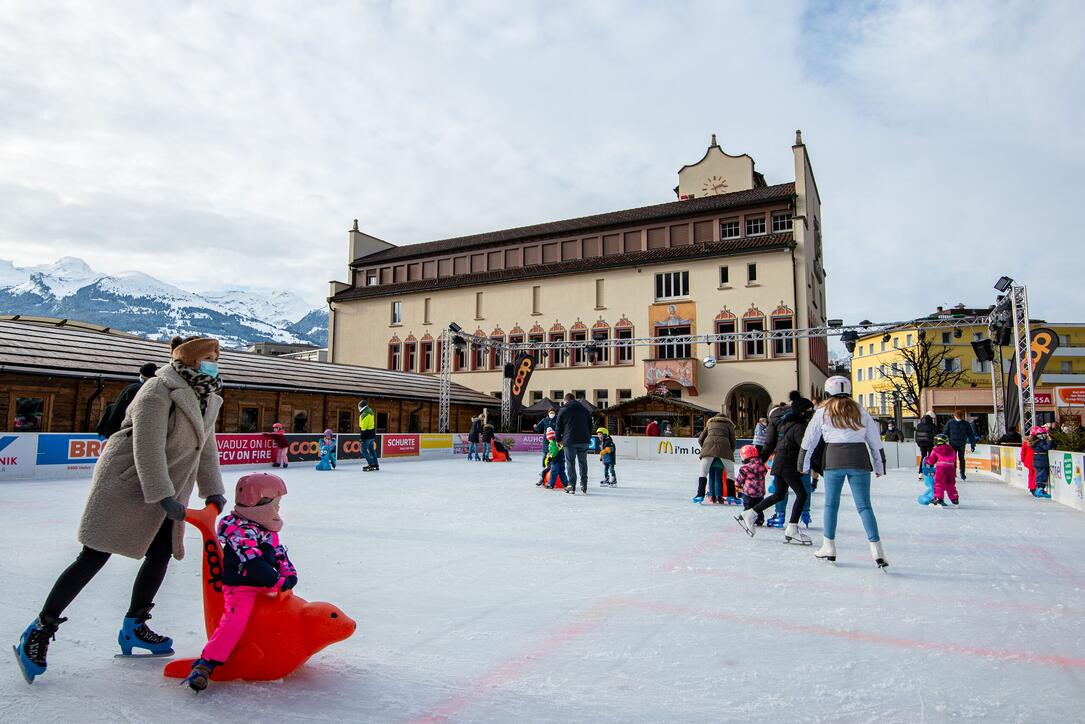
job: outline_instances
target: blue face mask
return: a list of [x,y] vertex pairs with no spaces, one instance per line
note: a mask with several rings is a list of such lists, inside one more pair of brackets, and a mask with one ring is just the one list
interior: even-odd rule
[[218,363],[216,362],[204,360],[199,364],[199,373],[212,377],[218,377],[219,373]]

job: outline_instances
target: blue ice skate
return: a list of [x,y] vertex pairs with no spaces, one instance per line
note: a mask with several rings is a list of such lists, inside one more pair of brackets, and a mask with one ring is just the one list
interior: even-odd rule
[[692,502],[695,504],[701,504],[703,501],[705,496],[701,495],[703,496],[696,496],[692,498]]
[[801,514],[801,521],[805,527],[809,527],[811,521],[811,517],[809,511],[803,511]]
[[21,636],[19,646],[12,646],[22,674],[28,684],[33,684],[36,677],[42,675],[47,670],[47,652],[50,641],[55,639],[55,633],[59,624],[67,620],[63,618],[55,619],[49,616],[42,615],[28,626]]
[[774,513],[766,522],[766,527],[773,528],[783,528],[785,524],[784,521],[784,517],[778,513]]
[[[125,618],[121,630],[118,635],[118,643],[122,652],[121,657],[133,657],[137,658],[170,656],[174,654],[171,638],[157,634],[145,624],[151,617],[148,609],[138,612],[137,616]],[[144,654],[133,654],[133,648],[147,649],[148,653]]]

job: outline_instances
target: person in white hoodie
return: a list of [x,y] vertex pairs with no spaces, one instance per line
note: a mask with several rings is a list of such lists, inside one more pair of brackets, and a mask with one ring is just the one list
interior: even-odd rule
[[871,553],[878,566],[883,569],[888,566],[882,547],[876,518],[870,500],[871,472],[879,478],[885,471],[885,456],[878,423],[851,398],[851,383],[846,377],[834,376],[826,381],[824,389],[828,397],[815,413],[806,429],[799,458],[800,473],[810,473],[820,442],[824,442],[823,474],[824,496],[824,524],[822,545],[815,554],[817,558],[836,561],[835,535],[841,492],[846,479],[848,483],[870,544]]

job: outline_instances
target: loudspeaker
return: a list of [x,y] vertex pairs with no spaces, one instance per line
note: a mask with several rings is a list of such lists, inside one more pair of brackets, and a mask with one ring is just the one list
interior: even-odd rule
[[971,343],[978,360],[982,362],[990,362],[994,360],[994,353],[992,341],[988,338],[983,340],[975,341]]
[[504,379],[512,379],[514,376],[514,366],[511,362],[504,365]]

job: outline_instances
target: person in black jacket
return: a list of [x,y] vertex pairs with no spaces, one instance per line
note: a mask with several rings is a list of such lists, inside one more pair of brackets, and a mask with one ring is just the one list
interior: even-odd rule
[[919,451],[918,477],[921,481],[924,478],[923,471],[924,462],[931,452],[934,445],[934,438],[938,431],[936,423],[932,414],[927,412],[916,425],[914,439]]
[[592,433],[592,415],[588,408],[575,399],[574,395],[570,393],[565,396],[565,403],[556,418],[556,434],[563,444],[566,461],[566,472],[569,478],[569,483],[565,488],[566,493],[575,494],[577,479],[577,472],[574,462],[579,464],[582,492],[586,494],[588,481],[587,472],[587,449]]
[[154,363],[145,363],[139,370],[139,381],[125,387],[114,402],[106,407],[97,428],[97,434],[107,439],[121,428],[128,408],[145,381],[155,376],[158,368]]
[[943,433],[949,438],[949,443],[957,453],[962,481],[966,479],[965,456],[965,446],[970,445],[971,451],[975,452],[977,439],[971,423],[965,419],[962,410],[955,410],[953,419],[946,423]]
[[469,430],[468,437],[469,448],[468,453],[467,460],[471,461],[472,459],[482,461],[479,452],[479,445],[481,441],[482,427],[482,417],[472,418],[471,426]]
[[556,418],[557,412],[554,408],[550,408],[545,416],[534,425],[533,429],[535,433],[543,435],[543,440],[541,445],[542,451],[542,469],[547,468],[546,459],[548,454],[547,443],[545,437],[547,430],[556,428]]
[[774,492],[752,508],[734,517],[752,537],[756,530],[754,523],[758,516],[784,498],[789,487],[795,496],[788,524],[785,529],[785,543],[812,545],[812,540],[797,528],[808,494],[802,481],[799,459],[804,434],[814,411],[814,404],[806,398],[796,397],[786,412],[776,417],[775,421],[770,420],[772,427],[765,449],[760,453],[763,462],[775,453],[770,473],[775,477]]
[[495,427],[491,424],[487,423],[482,429],[480,445],[482,454],[482,461],[488,462],[491,461],[492,444],[495,437]]

